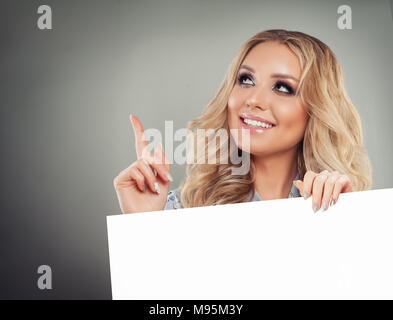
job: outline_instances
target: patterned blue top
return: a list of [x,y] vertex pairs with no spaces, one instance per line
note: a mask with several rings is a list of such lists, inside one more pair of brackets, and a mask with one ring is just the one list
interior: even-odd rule
[[[183,208],[180,201],[180,196],[178,188],[173,190],[169,191],[166,204],[164,210],[178,209]],[[300,193],[297,187],[293,184],[289,195],[288,198],[300,197]],[[254,197],[252,201],[260,201],[262,200],[256,190],[255,189]],[[299,180],[300,176],[299,172],[298,172],[295,179],[293,180]]]

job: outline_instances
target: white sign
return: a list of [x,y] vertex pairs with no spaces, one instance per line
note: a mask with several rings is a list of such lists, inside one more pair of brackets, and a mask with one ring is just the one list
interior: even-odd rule
[[393,299],[393,207],[391,201],[393,197],[393,188],[341,194],[337,203],[324,212],[313,213],[311,199],[295,198],[206,207],[111,216],[107,218],[110,264],[113,299],[317,299]]

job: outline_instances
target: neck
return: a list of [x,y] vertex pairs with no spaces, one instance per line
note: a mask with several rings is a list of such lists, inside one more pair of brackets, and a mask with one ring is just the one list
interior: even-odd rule
[[286,151],[270,155],[258,156],[253,156],[253,158],[256,170],[256,174],[254,184],[256,190],[263,200],[282,199],[287,198],[290,192],[292,185],[297,173],[297,148],[286,150]]

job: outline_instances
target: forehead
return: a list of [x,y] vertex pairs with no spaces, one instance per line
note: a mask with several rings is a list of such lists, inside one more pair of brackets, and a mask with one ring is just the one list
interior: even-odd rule
[[245,58],[242,64],[250,66],[258,73],[287,73],[299,79],[302,71],[299,59],[294,52],[286,45],[276,42],[270,41],[261,43],[252,48]]

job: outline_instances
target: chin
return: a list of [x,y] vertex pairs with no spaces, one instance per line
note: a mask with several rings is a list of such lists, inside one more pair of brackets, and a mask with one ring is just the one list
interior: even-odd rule
[[251,137],[250,145],[244,149],[242,145],[240,145],[239,149],[243,150],[250,153],[251,155],[260,156],[264,155],[265,156],[275,153],[281,149],[274,143],[266,141],[254,141]]

